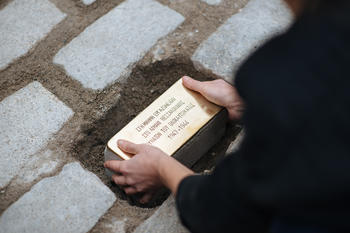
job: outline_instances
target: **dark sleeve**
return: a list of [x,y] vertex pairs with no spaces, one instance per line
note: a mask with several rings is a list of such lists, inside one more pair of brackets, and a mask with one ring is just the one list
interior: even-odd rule
[[185,178],[180,184],[177,192],[176,201],[180,217],[184,225],[192,232],[226,232],[228,228],[238,233],[243,232],[262,232],[268,226],[267,213],[263,213],[261,209],[249,202],[240,191],[235,184],[236,183],[234,167],[236,155],[225,158],[218,166],[212,175],[196,175]]
[[287,34],[274,39],[259,50],[245,63],[237,74],[236,85],[247,106],[247,110],[244,116],[245,138],[238,154],[229,156],[218,165],[211,176],[190,176],[181,182],[176,198],[180,216],[184,224],[193,232],[224,232],[227,228],[232,232],[262,232],[267,229],[272,219],[278,217],[290,223],[315,225],[331,229],[337,232],[346,230],[350,233],[350,223],[347,219],[350,215],[350,145],[348,141],[350,130],[350,74],[349,70],[350,50],[348,40],[349,33],[334,27],[331,20],[327,19],[316,23],[297,22]]

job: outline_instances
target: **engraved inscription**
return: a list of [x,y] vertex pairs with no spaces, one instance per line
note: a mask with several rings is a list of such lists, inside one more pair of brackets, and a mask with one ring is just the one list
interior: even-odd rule
[[137,131],[140,132],[145,139],[149,139],[147,143],[151,145],[155,143],[163,134],[170,130],[170,133],[166,135],[169,139],[173,139],[177,134],[189,124],[188,120],[182,121],[181,120],[186,114],[189,111],[196,106],[192,103],[185,104],[185,102],[181,100],[177,100],[175,97],[171,97],[158,109],[150,116],[146,116],[146,120],[144,121],[138,126],[136,128]]
[[124,159],[129,159],[130,155],[126,154],[117,147],[117,139],[122,139],[129,140],[135,143],[147,143],[159,148],[169,155],[171,155],[177,150],[202,127],[221,110],[221,107],[211,103],[198,93],[189,90],[184,87],[180,79],[149,106],[131,121],[108,142],[108,147],[117,154]]

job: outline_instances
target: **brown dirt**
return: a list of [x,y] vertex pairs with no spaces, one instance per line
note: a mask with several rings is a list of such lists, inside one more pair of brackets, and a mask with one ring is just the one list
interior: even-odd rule
[[12,1],[13,0],[1,0],[0,3],[0,10],[4,8],[8,3]]
[[[145,219],[149,217],[154,211],[154,206],[161,203],[161,199],[154,202],[150,205],[140,207],[136,206],[130,207],[133,203],[131,199],[127,199],[123,193],[111,184],[104,174],[103,163],[103,150],[108,139],[183,75],[188,75],[200,80],[208,80],[215,77],[210,74],[201,73],[195,70],[190,58],[197,47],[204,40],[232,15],[245,5],[249,0],[223,0],[220,6],[210,6],[198,0],[177,1],[159,0],[159,2],[170,7],[185,16],[185,22],[174,31],[157,43],[134,68],[129,78],[122,82],[117,82],[102,91],[94,91],[90,89],[83,88],[81,84],[67,75],[63,69],[52,63],[53,58],[57,52],[97,19],[102,16],[122,2],[122,0],[98,0],[89,6],[83,5],[80,0],[51,0],[61,11],[66,13],[68,17],[59,24],[43,39],[34,46],[27,54],[16,60],[6,68],[0,71],[0,101],[35,80],[39,82],[75,112],[74,116],[63,128],[49,145],[53,151],[65,151],[63,160],[67,162],[77,158],[88,169],[98,175],[105,184],[112,188],[122,200],[118,200],[108,212],[90,232],[104,232],[104,223],[110,221],[110,216],[115,216],[127,219],[125,231],[130,232]],[[197,172],[211,169],[223,155],[229,143],[236,136],[237,128],[230,124],[223,140],[211,149],[193,168]],[[0,214],[31,187],[10,187],[4,194],[0,194]],[[0,10],[6,6],[12,0],[0,0]],[[159,53],[159,48],[165,52]],[[165,192],[163,199],[167,196]]]
[[150,104],[182,76],[189,75],[199,80],[210,80],[210,77],[203,74],[195,70],[190,60],[180,57],[175,58],[155,63],[146,67],[142,66],[136,67],[129,78],[126,84],[121,84],[120,97],[115,105],[101,118],[96,121],[84,126],[82,133],[78,136],[80,137],[74,149],[74,153],[84,166],[96,174],[107,184],[111,181],[105,174],[103,163],[104,161],[103,152],[108,140],[131,120],[140,112]]
[[[191,76],[199,80],[210,80],[210,77],[195,70],[190,60],[183,57],[174,57],[174,58],[154,63],[148,66],[137,66],[133,71],[125,84],[121,84],[120,89],[120,97],[115,105],[102,117],[96,121],[85,126],[74,149],[74,154],[79,161],[88,169],[98,175],[100,179],[116,193],[119,199],[127,201],[130,205],[126,205],[127,209],[132,205],[144,208],[152,208],[162,203],[168,197],[169,192],[164,190],[151,202],[146,205],[141,205],[133,198],[127,197],[124,192],[120,189],[105,175],[105,171],[103,165],[104,160],[103,153],[106,144],[109,139],[152,102],[182,76],[186,74]],[[217,160],[222,158],[230,142],[234,139],[238,132],[238,128],[233,125],[228,125],[228,129],[225,137],[198,161],[193,168],[196,172],[201,172],[212,169],[215,165]],[[146,216],[153,214],[153,209],[143,210],[139,209],[136,212],[128,211],[122,207],[126,204],[116,203],[108,213],[112,216],[119,216],[127,219],[126,228],[128,232],[132,230],[144,220]],[[101,223],[96,226],[92,232],[96,232],[108,222],[110,218],[107,217],[100,220]],[[139,215],[139,211],[143,212],[142,219]]]

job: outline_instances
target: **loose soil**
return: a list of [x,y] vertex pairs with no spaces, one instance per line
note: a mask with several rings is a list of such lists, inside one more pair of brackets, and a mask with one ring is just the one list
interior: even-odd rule
[[[195,70],[190,58],[197,47],[204,40],[232,15],[246,4],[249,0],[223,0],[219,6],[210,6],[198,0],[177,1],[159,0],[159,2],[177,11],[186,18],[183,24],[167,36],[159,40],[157,44],[135,66],[130,76],[121,82],[116,82],[104,90],[96,91],[84,88],[79,82],[68,76],[63,68],[52,64],[53,58],[59,50],[77,36],[88,26],[122,2],[122,0],[98,0],[89,6],[83,5],[80,0],[51,0],[67,17],[60,23],[43,39],[34,46],[27,54],[16,60],[3,70],[0,70],[0,101],[33,81],[38,81],[47,89],[55,95],[75,112],[73,118],[69,120],[49,145],[50,149],[62,155],[62,159],[65,163],[78,159],[83,166],[94,173],[117,194],[118,200],[90,232],[107,232],[106,226],[113,216],[121,220],[126,219],[125,231],[130,232],[153,213],[158,205],[167,197],[168,192],[164,192],[160,197],[148,205],[141,206],[133,199],[126,197],[124,193],[111,183],[104,173],[103,162],[103,151],[107,141],[112,136],[176,81],[184,75],[188,75],[200,80],[209,80],[217,77],[209,73],[205,73]],[[197,162],[193,168],[197,173],[211,170],[223,155],[230,142],[234,139],[238,131],[238,127],[228,124],[226,136]],[[35,184],[38,180],[29,186],[21,187],[10,186],[4,189],[5,193],[0,193],[0,214]],[[12,0],[0,0],[0,10],[4,8]],[[54,175],[60,172],[63,164],[55,172],[48,175]]]
[[[154,211],[140,210],[143,208],[153,208],[159,205],[169,196],[169,190],[163,190],[148,204],[142,205],[137,202],[137,196],[129,197],[110,180],[105,174],[105,170],[103,166],[104,160],[103,152],[109,139],[165,91],[175,82],[184,75],[188,75],[202,81],[212,79],[212,77],[196,70],[190,60],[184,57],[174,56],[175,57],[162,61],[156,62],[147,66],[140,65],[135,68],[128,79],[124,84],[120,84],[119,98],[116,104],[112,107],[100,118],[95,121],[85,125],[82,129],[75,147],[73,148],[74,155],[85,167],[94,173],[109,187],[114,191],[119,199],[128,201],[129,205],[121,204],[115,205],[104,218],[100,219],[100,223],[96,225],[92,232],[99,232],[104,225],[110,221],[110,216],[126,217],[127,212],[126,232],[130,232]],[[201,172],[210,171],[215,165],[217,161],[224,157],[225,152],[230,142],[234,140],[240,129],[232,124],[228,124],[226,133],[222,140],[209,151],[194,165],[192,169],[197,172]],[[142,208],[137,211],[130,211],[130,205],[134,205]],[[100,102],[99,98],[95,101]]]
[[[103,153],[108,140],[145,108],[150,104],[180,78],[186,74],[202,81],[211,79],[210,77],[195,70],[190,60],[180,57],[175,58],[155,63],[146,67],[140,66],[136,67],[130,76],[126,84],[122,84],[120,93],[120,97],[115,105],[100,119],[88,125],[83,129],[79,139],[73,152],[86,168],[98,175],[110,188],[114,190],[122,197],[124,197],[105,174],[103,164],[104,160]],[[228,141],[223,140],[196,164],[195,167],[198,172],[202,172],[206,169],[210,169],[215,165],[215,161],[219,156],[218,155],[226,149]],[[230,142],[238,131],[231,125],[226,135],[227,140]]]

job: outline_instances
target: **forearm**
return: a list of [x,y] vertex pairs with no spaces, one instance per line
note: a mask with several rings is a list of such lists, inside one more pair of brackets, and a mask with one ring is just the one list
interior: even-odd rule
[[159,167],[158,165],[159,175],[161,180],[164,186],[165,186],[170,189],[175,196],[180,182],[186,177],[194,174],[194,172],[173,158],[171,157],[162,157],[159,161]]

